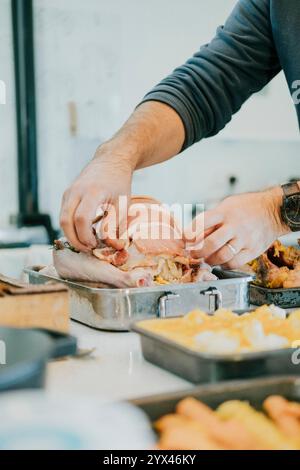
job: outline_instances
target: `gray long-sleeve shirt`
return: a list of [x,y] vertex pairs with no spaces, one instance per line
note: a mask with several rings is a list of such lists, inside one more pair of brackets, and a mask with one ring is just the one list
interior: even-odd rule
[[[195,55],[166,78],[144,97],[143,101],[159,101],[167,104],[174,108],[181,118],[185,128],[185,136],[184,149],[203,138],[215,135],[230,121],[232,116],[252,94],[260,90],[277,74],[283,69],[296,109],[300,126],[300,0],[240,0],[223,26],[218,28],[216,35],[210,43],[202,47]],[[274,102],[274,114],[276,111],[276,102]]]

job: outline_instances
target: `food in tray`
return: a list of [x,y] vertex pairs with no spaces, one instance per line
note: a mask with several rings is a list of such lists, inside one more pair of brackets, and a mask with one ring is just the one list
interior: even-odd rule
[[[53,253],[54,266],[59,276],[65,279],[79,281],[100,282],[121,288],[126,287],[138,287],[172,283],[186,283],[207,280],[215,280],[216,276],[211,272],[211,267],[201,263],[200,259],[193,259],[186,249],[182,239],[175,236],[178,231],[177,222],[166,208],[153,199],[146,197],[136,197],[132,199],[130,208],[135,215],[129,218],[125,236],[119,235],[118,249],[112,246],[111,239],[102,235],[109,232],[109,224],[112,224],[110,214],[106,212],[95,228],[99,246],[90,254],[80,253],[73,249],[65,239],[57,241]],[[151,211],[151,217],[143,217],[139,212],[140,203],[147,211]],[[163,235],[167,228],[170,235],[168,240]],[[156,232],[155,238],[151,235]]]
[[158,449],[163,450],[300,450],[300,403],[291,402],[280,396],[270,396],[263,402],[263,411],[256,410],[248,402],[238,401],[228,401],[223,403],[214,411],[205,404],[191,397],[185,398],[177,404],[175,413],[163,416],[155,423],[155,427],[159,434]]
[[220,309],[211,315],[198,310],[194,310],[183,317],[164,319],[145,320],[138,323],[138,327],[198,352],[215,355],[242,353],[290,348],[299,343],[300,335],[300,309],[287,316],[285,310],[272,306],[261,306],[253,312],[240,315],[225,309]]
[[288,247],[284,246],[280,241],[276,241],[270,248],[269,250],[251,263],[250,264],[256,275],[255,283],[260,286],[261,286],[273,289],[278,288],[300,288],[300,249],[292,246]]

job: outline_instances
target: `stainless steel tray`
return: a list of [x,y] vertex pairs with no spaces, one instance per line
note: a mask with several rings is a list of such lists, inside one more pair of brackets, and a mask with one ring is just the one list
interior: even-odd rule
[[148,416],[152,422],[169,413],[173,413],[178,402],[188,396],[193,397],[202,401],[215,410],[223,402],[230,400],[238,400],[247,401],[257,409],[261,409],[263,401],[270,395],[280,395],[291,401],[296,401],[300,402],[300,379],[293,377],[277,377],[269,379],[259,379],[243,381],[227,382],[215,385],[209,385],[191,388],[191,389],[179,392],[162,394],[131,400],[131,403],[141,408]]
[[258,286],[251,282],[250,287],[250,303],[254,305],[274,304],[282,308],[296,308],[300,307],[300,288],[294,288],[282,289],[284,288],[276,289],[272,289]]
[[226,355],[215,355],[198,352],[177,343],[164,337],[139,327],[139,321],[132,326],[132,330],[140,335],[142,351],[146,360],[195,384],[218,382],[228,380],[234,380],[281,375],[300,375],[300,365],[295,363],[291,358],[296,349],[283,349],[249,353]]
[[41,267],[34,266],[25,269],[31,283],[43,283],[51,281],[62,282],[70,288],[71,300],[70,310],[71,318],[85,324],[98,329],[124,331],[129,330],[131,323],[146,318],[182,315],[196,308],[200,308],[207,312],[213,312],[221,306],[239,309],[247,308],[249,301],[249,283],[253,278],[243,273],[224,271],[216,269],[215,272],[219,279],[214,281],[186,284],[166,285],[154,287],[118,289],[106,286],[102,287],[69,281],[39,273]]

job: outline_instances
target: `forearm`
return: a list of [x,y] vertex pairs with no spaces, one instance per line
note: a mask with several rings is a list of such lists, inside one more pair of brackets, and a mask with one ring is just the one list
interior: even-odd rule
[[141,104],[134,112],[128,120],[114,136],[114,137],[99,147],[95,155],[95,159],[103,163],[107,159],[110,163],[114,163],[128,167],[131,171],[163,162],[179,153],[182,148],[185,137],[185,130],[181,119],[177,113],[169,106],[159,102],[152,101]]

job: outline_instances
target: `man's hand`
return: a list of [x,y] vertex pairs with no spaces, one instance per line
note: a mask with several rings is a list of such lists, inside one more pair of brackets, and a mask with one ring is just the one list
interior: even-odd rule
[[93,221],[95,219],[97,210],[101,205],[104,211],[107,205],[115,203],[120,195],[130,195],[132,174],[133,170],[129,163],[120,154],[119,158],[115,152],[111,153],[109,149],[104,146],[97,151],[95,157],[83,171],[77,179],[65,193],[63,197],[60,219],[60,223],[65,235],[72,246],[81,251],[88,251],[96,247],[96,239],[92,229]]
[[[216,224],[205,224],[206,228],[210,225],[214,225],[206,235],[203,242],[203,233],[196,236],[192,242],[187,244],[187,248],[192,249],[192,255],[203,259],[211,265],[222,265],[230,269],[238,268],[257,257],[270,247],[274,240],[290,231],[288,227],[283,224],[280,215],[280,208],[282,204],[282,189],[279,187],[262,192],[256,193],[250,193],[228,197],[215,208],[207,213],[210,220],[215,220],[219,218],[220,223]],[[186,234],[187,240],[191,240],[191,229],[187,229]],[[202,246],[198,249],[197,244],[202,242]]]
[[[185,136],[184,127],[180,117],[171,107],[159,102],[146,102],[139,106],[124,125],[111,140],[99,147],[93,160],[82,172],[69,189],[65,192],[62,203],[60,223],[66,237],[73,246],[80,251],[88,251],[96,246],[96,240],[92,228],[92,223],[96,216],[96,210],[101,206],[105,209],[106,204],[113,204],[117,202],[118,197],[130,195],[132,175],[134,170],[162,162],[175,155],[181,150]],[[111,244],[118,248],[118,240],[110,240]]]

